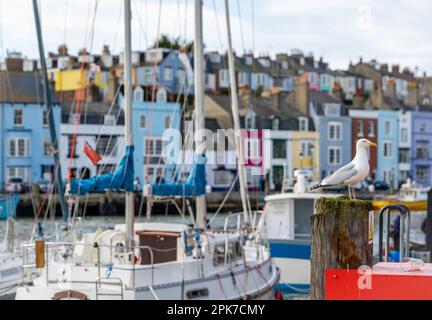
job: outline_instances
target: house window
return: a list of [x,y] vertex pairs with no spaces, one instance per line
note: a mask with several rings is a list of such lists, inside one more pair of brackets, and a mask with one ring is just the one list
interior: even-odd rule
[[339,122],[329,122],[328,125],[328,139],[331,140],[341,140],[342,128],[342,124]]
[[75,152],[76,152],[76,143],[74,149],[73,147],[74,143],[74,139],[72,135],[68,136],[68,158],[76,158],[78,157]]
[[100,136],[96,146],[96,150],[100,155],[107,156],[115,156],[116,154],[116,137],[110,136]]
[[140,86],[136,87],[133,93],[133,100],[136,102],[142,102],[144,99],[144,91]]
[[299,131],[308,131],[308,119],[303,117],[300,117],[299,120]]
[[176,70],[176,76],[177,80],[180,84],[184,84],[186,81],[186,74],[184,69],[183,69],[180,68]]
[[328,164],[331,165],[337,165],[341,164],[341,148],[339,147],[329,147],[328,150]]
[[146,117],[145,115],[141,115],[140,118],[140,127],[142,128],[146,128]]
[[24,138],[16,138],[14,139],[10,139],[9,142],[9,149],[8,147],[9,152],[9,156],[14,157],[26,157],[30,156],[30,148],[29,144],[30,144],[29,140]]
[[428,160],[429,156],[428,151],[428,143],[426,142],[418,142],[416,146],[416,158],[419,160]]
[[47,156],[51,154],[51,142],[49,141],[44,141],[44,155]]
[[8,174],[8,178],[21,178],[24,182],[28,182],[29,174],[30,169],[27,167],[9,167],[7,171]]
[[169,116],[165,116],[165,123],[164,121],[165,125],[165,129],[167,129],[171,127],[171,117]]
[[391,133],[391,122],[389,121],[385,121],[385,134],[387,134],[387,135]]
[[411,162],[409,160],[409,149],[399,149],[399,163],[407,163]]
[[22,126],[23,124],[23,110],[21,109],[15,109],[14,112],[14,125],[17,126]]
[[357,122],[357,134],[360,138],[361,137],[364,135],[364,124],[362,120],[361,120]]
[[407,143],[408,141],[408,132],[407,128],[402,128],[401,131],[401,142],[403,143]]
[[169,81],[173,80],[173,68],[169,67],[165,67],[163,71],[163,79]]
[[247,155],[247,159],[251,160],[256,161],[260,160],[260,140],[257,138],[250,138],[248,139],[247,140],[247,153],[245,152]]
[[416,167],[416,180],[421,181],[428,182],[429,180],[429,167]]
[[311,157],[313,154],[313,150],[314,146],[312,142],[308,141],[304,141],[302,142],[301,143],[301,156]]
[[420,128],[420,132],[425,132],[426,130],[426,124],[425,123],[421,123]]
[[384,148],[383,149],[383,153],[384,157],[392,157],[392,142],[388,141],[385,141],[383,144]]
[[[164,144],[163,143],[162,138],[145,138],[144,141],[145,150],[145,154],[149,157],[149,164],[156,164],[160,163]],[[147,163],[147,159],[146,156],[144,158],[144,163]]]
[[43,110],[43,124],[45,127],[49,125],[49,114],[47,110]]
[[278,159],[286,159],[287,155],[286,144],[286,140],[276,139],[274,139],[273,142],[273,158]]

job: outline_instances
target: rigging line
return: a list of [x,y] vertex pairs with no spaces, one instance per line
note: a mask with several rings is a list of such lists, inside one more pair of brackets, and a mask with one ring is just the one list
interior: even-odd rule
[[[151,98],[150,117],[149,128],[147,134],[146,141],[149,141],[149,137],[151,136],[152,128],[152,113],[154,108],[154,104],[156,92],[157,69],[158,65],[156,60],[154,61],[153,70],[152,89]],[[158,49],[160,44],[159,42],[160,38],[161,15],[162,9],[162,0],[159,0],[159,6],[158,19],[157,32],[156,49]],[[147,178],[149,161],[150,157],[147,156],[146,159],[144,180],[148,179]],[[149,151],[150,143],[146,143],[146,155],[148,155]]]
[[251,13],[252,31],[252,52],[256,51],[255,50],[255,0],[251,0],[252,2],[251,9]]
[[141,48],[141,40],[142,36],[144,36],[146,48],[147,46],[147,33],[142,23],[142,13],[140,13],[139,8],[136,4],[135,0],[134,2],[133,0],[133,7],[137,15],[138,20],[138,24],[141,35],[139,37],[139,48]]
[[243,26],[241,14],[241,9],[239,0],[237,0],[237,5],[238,13],[239,23],[241,39],[242,47],[244,53],[246,52],[245,49],[244,34],[243,30]]
[[113,42],[112,47],[113,52],[115,52],[115,48],[117,43],[117,36],[118,38],[120,24],[123,10],[123,1],[120,1],[120,6],[119,13],[117,18],[116,29]]
[[223,200],[217,210],[214,214],[212,218],[210,219],[209,223],[211,226],[211,224],[215,219],[220,212],[224,206],[230,195],[239,178],[239,176],[238,171],[236,175],[236,176],[232,182],[230,187]]
[[63,43],[66,44],[67,27],[68,17],[68,9],[69,1],[67,0],[65,0],[65,13],[64,28]]

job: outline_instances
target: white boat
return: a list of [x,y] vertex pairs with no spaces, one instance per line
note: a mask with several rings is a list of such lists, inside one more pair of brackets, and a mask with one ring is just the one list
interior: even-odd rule
[[270,246],[270,253],[281,273],[280,282],[277,287],[285,294],[296,293],[308,293],[310,286],[310,264],[311,242],[311,228],[310,219],[314,212],[315,204],[318,199],[324,197],[335,197],[339,195],[315,192],[308,192],[305,186],[302,174],[298,172],[296,185],[294,187],[295,192],[270,195],[265,198],[266,203],[264,213],[266,229],[266,233]]
[[12,297],[15,293],[19,284],[21,284],[23,275],[22,268],[22,260],[20,255],[15,253],[5,251],[0,253],[0,299],[8,296]]
[[[279,270],[273,263],[262,237],[262,219],[247,210],[229,217],[235,217],[237,222],[234,228],[230,229],[228,219],[223,230],[214,230],[206,226],[205,215],[206,211],[205,192],[196,193],[191,191],[196,200],[195,227],[182,224],[166,223],[134,223],[133,195],[124,183],[119,189],[126,189],[126,223],[116,226],[114,230],[84,234],[80,240],[77,236],[70,242],[46,242],[39,246],[33,244],[23,245],[23,261],[29,261],[28,256],[35,252],[39,275],[19,288],[16,295],[16,300],[45,299],[131,299],[177,299],[182,300],[205,299],[270,299],[273,295],[273,287],[279,280]],[[122,183],[133,169],[133,150],[131,120],[131,67],[130,44],[130,0],[125,0],[125,7],[125,128],[126,153],[112,177],[106,176],[102,179],[83,179],[92,184],[91,190],[109,189],[112,183]],[[195,57],[199,57],[195,65],[196,128],[202,129],[203,103],[203,73],[202,16],[202,0],[195,0],[196,33],[195,38]],[[243,175],[244,169],[239,161],[239,175],[243,204],[245,204],[246,181]],[[36,265],[25,262],[24,268],[26,276]],[[234,78],[232,49],[230,49],[230,77]],[[200,169],[204,174],[200,181],[202,185],[205,180],[204,164],[200,164]],[[239,124],[238,110],[233,107],[233,116]],[[73,195],[75,189],[69,183],[68,189]],[[227,22],[229,31],[229,16],[227,7]],[[187,190],[185,182],[181,187]],[[232,90],[236,96],[237,89]],[[149,207],[152,201],[148,200]]]

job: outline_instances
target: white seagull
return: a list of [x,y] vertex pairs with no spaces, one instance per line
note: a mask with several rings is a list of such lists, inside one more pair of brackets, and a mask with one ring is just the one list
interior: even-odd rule
[[355,194],[353,186],[358,183],[364,180],[368,176],[369,172],[369,164],[367,150],[370,146],[377,147],[377,144],[370,141],[366,139],[359,139],[356,144],[356,154],[354,158],[351,162],[344,166],[322,180],[321,182],[310,187],[310,191],[328,187],[339,186],[348,186],[348,190],[350,199],[352,199],[352,194],[355,200]]

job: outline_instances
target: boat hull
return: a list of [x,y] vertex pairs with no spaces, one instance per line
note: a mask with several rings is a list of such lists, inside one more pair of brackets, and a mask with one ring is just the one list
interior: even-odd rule
[[291,294],[295,293],[300,294],[305,294],[309,293],[310,285],[310,241],[304,240],[290,240],[272,239],[270,242],[270,253],[275,263],[280,270],[281,274],[280,280],[277,288],[285,294]]
[[412,211],[426,211],[427,209],[427,202],[426,200],[420,201],[406,201],[386,200],[373,200],[373,206],[376,211],[378,211],[382,208],[388,205],[399,204],[404,205],[410,209]]

